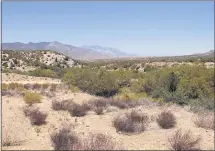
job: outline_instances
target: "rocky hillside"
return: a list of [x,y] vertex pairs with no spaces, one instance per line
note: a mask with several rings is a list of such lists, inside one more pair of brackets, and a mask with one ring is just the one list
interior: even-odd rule
[[21,71],[30,71],[35,69],[41,67],[49,66],[54,67],[54,66],[63,68],[76,66],[78,65],[77,61],[74,60],[69,57],[62,54],[57,53],[52,51],[19,51],[5,50],[3,51],[2,52],[2,69],[11,69],[11,70],[15,69]]

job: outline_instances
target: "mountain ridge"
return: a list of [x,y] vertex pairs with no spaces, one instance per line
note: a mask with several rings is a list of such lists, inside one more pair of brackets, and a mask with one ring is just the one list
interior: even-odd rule
[[[57,41],[52,41],[54,42],[33,42],[23,43],[19,42],[7,43],[2,43],[2,49],[5,50],[29,50],[52,50],[63,54],[73,58],[75,59],[84,60],[104,59],[115,58],[129,56],[131,55],[125,53],[120,50],[113,48],[107,47],[103,47],[99,45],[88,45],[88,48],[86,44],[85,47],[79,47],[71,45],[61,43]],[[100,50],[93,48],[92,46],[97,46]]]

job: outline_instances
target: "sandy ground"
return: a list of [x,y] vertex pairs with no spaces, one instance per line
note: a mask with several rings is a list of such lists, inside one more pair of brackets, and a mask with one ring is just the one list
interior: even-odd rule
[[[94,133],[104,133],[110,135],[117,143],[122,144],[123,148],[129,150],[167,150],[171,149],[167,138],[172,135],[176,130],[180,128],[184,131],[189,129],[195,136],[199,134],[202,138],[200,144],[200,148],[204,150],[214,150],[214,130],[207,130],[203,128],[198,128],[192,121],[194,113],[188,111],[188,109],[175,106],[155,106],[151,107],[147,106],[140,106],[136,108],[146,113],[151,117],[154,117],[162,111],[167,109],[172,111],[175,115],[177,119],[177,124],[175,128],[169,129],[161,129],[157,124],[155,120],[152,120],[146,130],[140,134],[132,135],[128,135],[117,133],[115,128],[111,125],[114,117],[129,110],[119,110],[105,113],[104,115],[97,115],[91,111],[84,117],[73,117],[66,111],[53,111],[51,105],[52,100],[60,100],[73,99],[74,102],[81,103],[88,101],[96,97],[83,93],[75,93],[59,90],[55,93],[56,97],[52,97],[43,96],[42,103],[36,104],[42,110],[48,113],[47,124],[40,126],[32,126],[28,118],[24,116],[22,108],[25,104],[22,96],[14,95],[16,96],[2,96],[2,133],[12,137],[14,140],[18,140],[21,144],[14,146],[2,147],[6,150],[53,150],[50,139],[50,134],[54,131],[60,128],[61,125],[65,122],[74,124],[75,126],[74,130],[80,135],[86,135],[91,132]],[[8,77],[3,73],[3,82],[26,82],[31,83],[37,81],[38,83],[45,78],[27,77],[27,81],[25,76],[15,74],[12,74]],[[61,82],[56,79],[51,80],[47,78],[49,82]]]
[[[81,117],[73,117],[66,111],[53,111],[51,107],[51,100],[56,99],[61,100],[69,98],[78,103],[81,103],[89,100],[95,97],[86,94],[80,93],[70,93],[64,94],[60,93],[56,93],[56,97],[52,98],[43,97],[42,103],[37,105],[44,111],[48,113],[47,121],[47,125],[37,126],[31,126],[29,119],[25,117],[23,113],[21,108],[25,105],[22,97],[12,96],[3,96],[2,109],[2,116],[3,124],[11,135],[15,136],[16,140],[22,141],[20,145],[17,146],[3,147],[3,149],[31,150],[33,149],[42,150],[49,150],[54,149],[51,147],[50,136],[51,132],[59,128],[64,122],[71,123],[76,125],[74,129],[79,135],[88,134],[89,132],[96,133],[104,133],[109,135],[113,137],[117,142],[122,144],[125,149],[130,149],[139,150],[143,149],[158,150],[165,150],[170,149],[170,147],[167,140],[178,128],[182,128],[182,130],[190,130],[195,135],[201,135],[203,139],[201,141],[200,145],[201,149],[205,149],[210,150],[214,149],[214,131],[196,127],[192,121],[193,113],[189,112],[184,109],[180,107],[175,106],[165,107],[157,106],[153,107],[141,106],[137,108],[142,110],[150,116],[155,116],[165,109],[171,110],[175,115],[177,119],[177,126],[172,129],[162,129],[157,125],[156,121],[151,121],[146,131],[140,134],[136,135],[129,135],[121,134],[117,133],[115,129],[112,124],[114,117],[128,110],[120,110],[116,112],[110,112],[103,115],[97,115],[93,112],[88,112],[88,115]],[[40,131],[38,134],[35,129],[39,129]],[[3,132],[4,134],[4,127]]]
[[43,77],[37,77],[24,75],[13,73],[2,73],[2,83],[10,83],[14,82],[24,84],[31,83],[29,84],[34,83],[40,83],[38,84],[47,83],[54,83],[59,84],[62,82],[60,81],[62,80],[58,79]]

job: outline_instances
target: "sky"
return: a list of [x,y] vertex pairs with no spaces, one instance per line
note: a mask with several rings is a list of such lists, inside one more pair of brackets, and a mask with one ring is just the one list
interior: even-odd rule
[[4,1],[2,5],[2,42],[40,42],[44,41],[48,42],[57,41],[65,44],[69,44],[74,46],[91,45],[98,45],[115,48],[125,52],[145,56],[161,56],[182,55],[205,52],[214,49],[214,3],[209,1],[205,2],[191,2],[181,1],[175,2],[165,1],[161,2],[155,1],[151,2],[143,1],[130,2],[96,1],[87,2],[67,1],[48,1],[44,2],[40,1],[26,2],[28,1],[16,2],[8,2]]

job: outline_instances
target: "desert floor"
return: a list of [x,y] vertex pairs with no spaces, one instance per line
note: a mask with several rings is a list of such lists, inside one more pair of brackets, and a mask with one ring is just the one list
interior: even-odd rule
[[[110,135],[117,143],[121,144],[125,149],[132,150],[166,150],[171,149],[169,144],[168,139],[174,132],[180,128],[183,130],[190,130],[194,136],[200,135],[202,139],[200,143],[200,148],[203,150],[214,150],[214,130],[201,128],[197,127],[192,120],[195,115],[194,113],[190,112],[188,108],[183,108],[175,105],[167,106],[155,106],[145,105],[137,107],[137,110],[140,110],[152,117],[150,122],[149,125],[145,131],[139,134],[128,135],[116,132],[116,129],[111,125],[114,117],[131,109],[120,110],[122,109],[116,109],[110,112],[106,112],[102,115],[97,115],[91,111],[84,117],[72,117],[68,111],[54,111],[51,106],[52,100],[61,100],[72,99],[75,103],[82,103],[97,97],[82,93],[74,93],[66,91],[57,90],[53,97],[42,96],[42,103],[36,104],[42,110],[48,112],[47,124],[40,126],[32,126],[28,118],[23,114],[22,108],[25,104],[21,95],[3,96],[2,99],[2,133],[10,136],[14,139],[19,140],[21,144],[14,146],[2,147],[6,150],[53,150],[50,139],[50,134],[54,131],[60,128],[63,123],[71,123],[75,125],[74,130],[80,135],[85,135],[89,133],[104,133]],[[15,74],[9,74],[7,75],[3,73],[3,83],[17,82],[22,83],[30,83],[34,82],[39,83],[61,83],[59,79],[42,78],[26,76]],[[154,117],[164,110],[171,110],[177,118],[177,127],[170,129],[162,129],[157,125],[156,121],[153,117]]]

